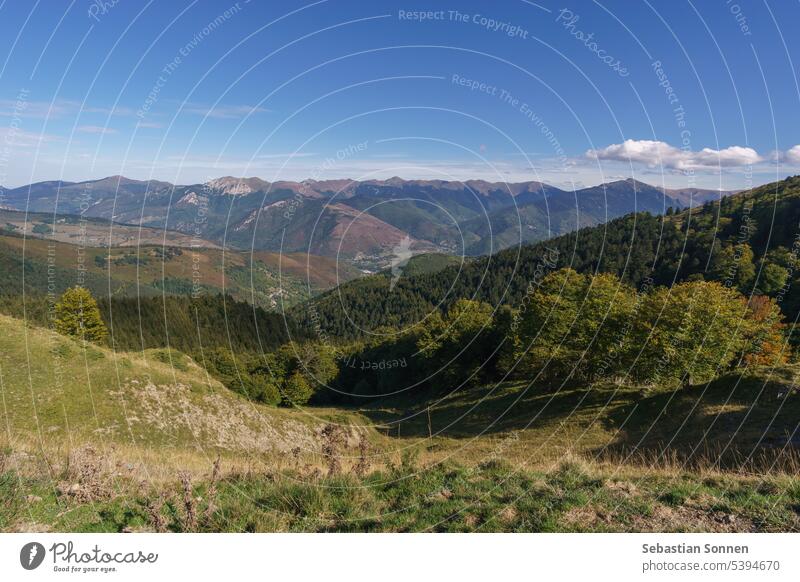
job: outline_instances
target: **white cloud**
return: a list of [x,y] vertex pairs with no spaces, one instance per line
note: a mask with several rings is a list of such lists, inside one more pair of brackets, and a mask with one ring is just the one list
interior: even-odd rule
[[129,116],[135,114],[132,109],[125,107],[98,107],[72,100],[57,99],[52,102],[40,101],[28,101],[23,99],[17,100],[0,99],[0,117],[14,117],[40,119],[60,118],[66,116],[73,116],[79,114],[94,114],[124,116]]
[[613,144],[601,149],[587,150],[586,156],[593,159],[636,163],[651,167],[661,167],[683,171],[690,170],[711,170],[722,167],[739,167],[752,165],[764,160],[753,148],[738,146],[733,146],[719,150],[704,148],[699,151],[683,150],[662,141],[644,140],[635,140],[629,139],[620,144]]
[[77,126],[76,130],[81,133],[94,134],[113,134],[118,132],[114,129],[110,128],[101,126],[87,125]]
[[41,144],[62,141],[61,137],[49,134],[29,132],[23,131],[16,127],[12,126],[0,127],[0,144],[12,148],[16,147],[23,148],[34,147]]
[[314,157],[320,155],[312,152],[293,152],[291,153],[280,153],[262,154],[255,156],[255,159],[262,159],[266,160],[277,159],[289,159],[309,157]]
[[783,154],[782,158],[786,163],[796,165],[800,165],[800,145],[795,145]]
[[221,105],[211,106],[196,104],[190,104],[186,103],[183,109],[184,112],[219,119],[236,119],[257,113],[262,113],[270,111],[264,108],[247,105]]

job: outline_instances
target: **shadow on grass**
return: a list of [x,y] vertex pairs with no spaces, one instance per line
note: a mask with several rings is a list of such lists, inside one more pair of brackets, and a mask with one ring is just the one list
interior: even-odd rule
[[790,368],[770,373],[732,373],[706,384],[647,394],[637,400],[610,410],[604,421],[607,427],[617,427],[618,432],[612,444],[595,450],[597,457],[617,462],[637,460],[646,464],[673,463],[695,468],[712,467],[761,470],[780,468],[797,471],[800,453],[800,395],[794,385],[794,373]]
[[[530,429],[530,439],[547,438],[558,430],[559,439],[567,446],[574,444],[563,440],[580,436],[587,455],[606,460],[703,466],[797,469],[800,453],[800,394],[794,384],[795,368],[787,367],[780,370],[731,373],[710,383],[675,389],[653,390],[620,387],[612,384],[596,385],[590,389],[576,382],[557,391],[548,386],[507,383],[494,387],[468,388],[429,403],[409,405],[409,399],[384,400],[381,404],[360,411],[391,437],[424,438],[430,435],[454,438],[467,438]],[[585,430],[595,424],[603,429],[586,439]]]
[[481,387],[465,389],[440,399],[410,406],[399,400],[387,400],[372,408],[361,409],[360,412],[382,427],[388,436],[415,437],[442,436],[456,438],[468,438],[483,434],[498,434],[530,428],[546,428],[565,421],[580,426],[588,425],[611,408],[616,408],[631,402],[632,393],[628,391],[616,391],[611,387],[589,389],[584,385],[571,385],[554,392],[549,386],[537,385],[529,386],[524,383],[506,383],[493,387]]

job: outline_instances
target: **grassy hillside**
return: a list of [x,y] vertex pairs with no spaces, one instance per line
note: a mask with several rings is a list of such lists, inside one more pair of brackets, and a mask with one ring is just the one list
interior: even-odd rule
[[239,397],[208,376],[204,370],[187,356],[177,351],[149,350],[139,353],[115,352],[92,345],[84,346],[73,340],[40,328],[26,327],[20,320],[0,315],[0,376],[2,380],[2,396],[4,436],[8,441],[63,448],[90,441],[101,447],[121,445],[204,451],[243,452],[253,455],[272,452],[286,452],[295,447],[312,448],[317,438],[314,431],[325,415],[324,409],[313,417],[299,412],[260,406]]
[[[576,382],[559,386],[516,382],[462,389],[435,400],[420,402],[407,396],[364,408],[359,412],[390,438],[427,438],[431,436],[447,441],[481,436],[489,440],[518,432],[523,438],[504,453],[512,461],[535,454],[548,461],[563,455],[568,450],[588,454],[628,448],[655,451],[670,448],[683,453],[700,444],[699,456],[723,447],[744,455],[763,450],[790,449],[800,443],[800,392],[794,386],[800,370],[790,367],[747,370],[724,376],[710,384],[667,392],[599,383],[589,386]],[[140,352],[119,352],[80,343],[41,328],[27,327],[19,320],[0,315],[0,370],[3,382],[4,416],[10,436],[39,435],[55,441],[103,435],[112,441],[171,446],[211,446],[228,442],[221,429],[225,415],[241,418],[232,435],[252,431],[253,441],[231,438],[243,448],[260,447],[261,431],[274,436],[273,446],[288,450],[280,435],[284,422],[301,431],[314,421],[297,412],[256,405],[237,396],[209,377],[195,361],[177,350],[151,349]],[[326,415],[329,409],[313,408],[313,416]],[[194,420],[202,424],[197,432],[191,431]],[[473,447],[480,452],[486,442]]]
[[0,316],[0,393],[5,427],[0,438],[0,531],[792,531],[800,529],[798,459],[794,449],[800,398],[794,389],[796,369],[759,370],[670,394],[606,385],[528,386],[518,383],[472,388],[429,403],[389,401],[361,412],[316,408],[300,411],[259,406],[238,397],[208,377],[196,363],[180,352],[160,350],[117,354]]

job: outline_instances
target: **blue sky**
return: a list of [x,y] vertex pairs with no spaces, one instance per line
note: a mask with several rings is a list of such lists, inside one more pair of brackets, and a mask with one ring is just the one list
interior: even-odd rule
[[332,0],[316,2],[137,2],[122,0],[60,2],[7,0],[0,5],[0,185],[13,186],[50,179],[81,180],[116,174],[190,184],[223,175],[258,176],[268,180],[385,177],[545,181],[565,188],[629,177],[672,187],[740,188],[800,173],[800,91],[798,84],[800,2],[632,1],[365,2]]

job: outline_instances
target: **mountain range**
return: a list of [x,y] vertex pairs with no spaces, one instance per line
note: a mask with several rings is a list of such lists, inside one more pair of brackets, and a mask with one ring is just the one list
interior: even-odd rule
[[176,185],[160,181],[141,181],[114,175],[103,179],[83,182],[48,181],[0,191],[0,209],[101,218],[124,224],[166,229],[234,249],[297,252],[341,258],[369,272],[387,266],[391,260],[394,248],[403,241],[416,254],[426,252],[473,255],[487,254],[522,243],[543,240],[634,212],[662,213],[669,208],[684,208],[726,196],[732,192],[692,188],[666,189],[627,179],[569,192],[540,182],[503,183],[478,180],[459,181],[392,179],[360,181],[346,179],[267,182],[258,178],[221,177],[203,184]]
[[619,217],[601,225],[583,228],[548,240],[513,248],[421,273],[406,272],[392,285],[390,270],[352,280],[317,296],[308,304],[298,304],[289,311],[305,328],[314,325],[335,337],[358,337],[382,327],[414,326],[436,310],[445,309],[459,298],[478,299],[494,306],[507,305],[517,308],[525,303],[525,297],[544,275],[557,268],[570,268],[580,273],[612,272],[634,288],[657,285],[669,286],[677,282],[702,279],[719,281],[738,288],[747,295],[753,293],[775,297],[788,322],[796,322],[800,316],[800,271],[797,267],[796,226],[800,221],[800,175],[726,197],[718,203],[689,208],[663,216],[640,212]]

